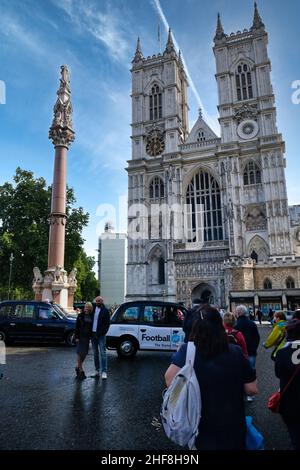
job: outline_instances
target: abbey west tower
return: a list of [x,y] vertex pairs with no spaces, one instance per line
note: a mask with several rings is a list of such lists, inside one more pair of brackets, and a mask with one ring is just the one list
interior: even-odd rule
[[242,301],[250,306],[276,306],[285,307],[300,300],[300,227],[291,228],[284,171],[284,143],[277,129],[275,101],[270,76],[271,66],[267,48],[268,36],[255,3],[252,28],[225,35],[219,15],[213,49],[216,61],[216,76],[219,98],[219,118],[221,138],[217,136],[204,120],[200,110],[198,119],[189,133],[188,124],[187,80],[180,54],[176,52],[170,31],[164,53],[144,59],[139,39],[132,65],[132,158],[128,165],[128,236],[127,299],[145,298],[187,302],[196,297],[223,306]]

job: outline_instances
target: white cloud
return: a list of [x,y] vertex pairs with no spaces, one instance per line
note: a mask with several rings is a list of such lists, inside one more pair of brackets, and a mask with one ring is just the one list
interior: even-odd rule
[[55,6],[60,8],[61,9],[72,19],[75,19],[75,17],[73,18],[73,0],[52,0],[52,2]]
[[[113,59],[127,65],[129,51],[132,49],[127,40],[125,39],[130,29],[124,17],[116,7],[107,2],[101,4],[86,0],[53,0],[54,4],[58,7],[64,10],[77,28],[90,34],[104,45]],[[101,7],[107,11],[100,10]]]
[[89,18],[90,20],[87,26],[91,34],[97,39],[104,43],[107,48],[111,54],[116,60],[123,61],[127,62],[127,58],[129,50],[128,44],[124,38],[124,36],[119,29],[118,21],[116,17],[110,14],[104,14],[98,13]]
[[41,44],[37,39],[37,37],[21,25],[16,18],[9,15],[7,15],[2,12],[0,16],[0,27],[1,33],[5,35],[8,41],[18,42],[17,44],[29,49],[35,54],[40,56],[44,54],[44,50]]

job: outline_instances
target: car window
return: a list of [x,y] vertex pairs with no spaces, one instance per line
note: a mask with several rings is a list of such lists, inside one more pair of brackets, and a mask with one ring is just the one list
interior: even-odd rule
[[0,319],[3,320],[8,319],[12,317],[14,312],[14,305],[4,305],[0,307]]
[[143,315],[143,323],[159,325],[163,325],[165,324],[164,311],[164,307],[160,306],[151,306],[145,305]]
[[62,319],[65,319],[67,316],[68,312],[65,311],[61,306],[57,304],[53,304],[52,307],[53,311],[54,309],[55,311],[58,315],[57,316]]
[[171,326],[181,326],[183,321],[183,312],[178,307],[174,306],[168,306],[164,307],[164,321],[166,325]]
[[16,318],[29,319],[33,319],[34,317],[35,310],[35,306],[31,304],[18,304],[15,306],[14,317]]
[[131,307],[124,308],[124,307],[119,309],[117,321],[119,322],[126,323],[137,323],[139,318],[139,307],[137,306],[129,306]]
[[44,307],[40,307],[39,310],[39,319],[52,319],[54,315],[55,316],[57,317],[58,315],[50,308]]
[[185,313],[185,309],[179,307],[175,308],[177,309],[176,316],[177,314],[177,320],[181,323],[183,323],[184,318],[186,311]]

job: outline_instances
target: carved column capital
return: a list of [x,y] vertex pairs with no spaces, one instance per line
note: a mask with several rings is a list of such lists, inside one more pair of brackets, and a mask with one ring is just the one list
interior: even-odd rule
[[51,213],[48,220],[49,221],[49,225],[66,225],[67,217],[65,214],[57,213]]
[[64,128],[57,126],[55,127],[51,127],[49,130],[49,139],[51,139],[54,146],[55,147],[60,146],[68,148],[75,139],[75,133],[72,129],[68,128]]

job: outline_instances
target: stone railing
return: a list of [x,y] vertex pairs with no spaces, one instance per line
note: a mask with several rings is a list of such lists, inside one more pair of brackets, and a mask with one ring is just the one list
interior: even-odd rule
[[261,137],[260,140],[261,145],[265,144],[280,143],[282,140],[282,136],[279,134],[269,136]]
[[203,149],[203,148],[215,146],[220,143],[221,139],[217,138],[215,139],[213,139],[205,141],[192,143],[188,144],[184,144],[180,145],[180,149],[183,151],[186,150],[190,150]]

